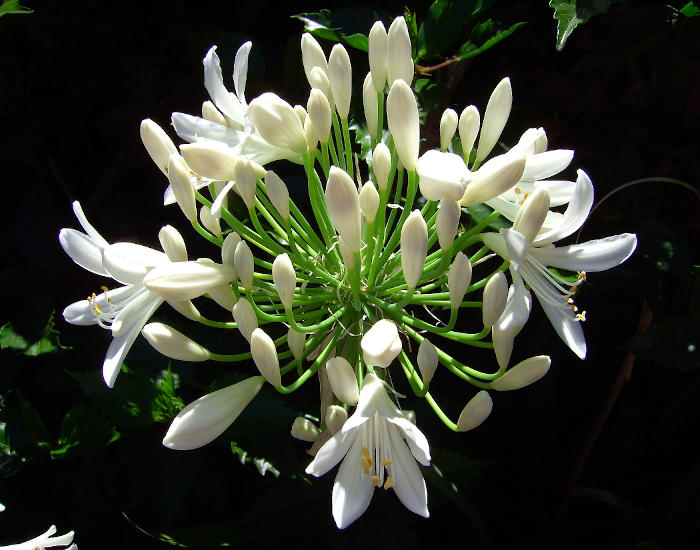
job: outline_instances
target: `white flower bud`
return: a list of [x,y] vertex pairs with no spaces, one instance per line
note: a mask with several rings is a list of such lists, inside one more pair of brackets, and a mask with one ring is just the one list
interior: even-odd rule
[[372,181],[367,181],[362,187],[359,194],[359,202],[362,213],[367,221],[371,223],[375,218],[379,207],[380,199],[379,195]]
[[257,317],[253,308],[249,301],[245,298],[240,298],[232,309],[232,315],[239,331],[249,343],[250,342],[253,331],[258,328]]
[[440,147],[443,152],[446,151],[454,136],[458,125],[458,114],[452,109],[448,108],[443,113],[440,123]]
[[[315,147],[315,143],[320,141],[323,144],[328,143],[332,123],[331,118],[331,109],[328,101],[325,95],[319,89],[313,88],[310,93],[307,105],[308,119],[312,124],[312,136],[313,147]],[[308,147],[312,148],[310,142]]]
[[174,419],[163,441],[163,445],[169,448],[177,450],[189,450],[198,448],[211,442],[227,429],[258,393],[264,381],[263,377],[257,376],[208,394],[196,400],[183,409]]
[[425,337],[420,344],[417,355],[417,362],[421,375],[424,384],[429,384],[432,379],[438,364],[439,359],[435,346]]
[[328,76],[329,75],[318,67],[314,67],[311,72],[310,79],[311,88],[320,90],[325,96],[332,111],[334,107],[334,99]]
[[391,154],[388,147],[383,143],[380,142],[376,145],[372,154],[372,167],[378,187],[383,193],[388,184],[388,179],[391,167]]
[[179,313],[185,317],[191,320],[195,321],[199,321],[202,317],[197,308],[193,305],[191,301],[187,300],[181,301],[175,301],[169,300],[168,303]]
[[417,170],[419,177],[419,187],[422,195],[429,200],[448,199],[454,201],[462,199],[472,177],[471,173],[460,156],[452,153],[442,152],[432,149],[423,154],[418,161]]
[[221,239],[222,237],[222,233],[220,223],[220,219],[212,215],[209,207],[203,205],[200,209],[200,221],[202,226],[217,237]]
[[217,304],[227,311],[231,311],[236,302],[236,298],[230,285],[226,284],[221,286],[209,289],[207,293]]
[[155,267],[143,278],[143,285],[148,289],[158,294],[169,301],[178,301],[189,300],[205,294],[208,290],[230,282],[235,276],[235,270],[229,266],[205,262],[169,262]]
[[497,142],[504,128],[509,116],[512,104],[512,92],[510,80],[506,77],[496,86],[489,99],[485,112],[477,149],[476,160],[480,161],[486,158]]
[[359,399],[359,389],[356,377],[352,367],[347,360],[342,357],[335,357],[327,360],[326,367],[329,381],[333,392],[340,401],[352,406],[356,405]]
[[480,117],[479,112],[475,106],[470,105],[461,112],[459,119],[459,124],[458,129],[464,158],[468,159],[479,131],[480,125]]
[[413,290],[417,284],[422,274],[427,254],[428,237],[427,226],[419,210],[414,210],[405,221],[401,231],[400,247],[401,253],[401,263],[404,276],[409,291]]
[[252,167],[251,161],[245,157],[241,157],[236,164],[234,170],[234,179],[236,183],[236,187],[246,206],[249,210],[255,208],[256,188],[256,176]]
[[491,384],[491,388],[498,391],[516,390],[527,386],[535,382],[544,376],[548,371],[551,364],[550,356],[541,355],[529,358],[519,363],[510,369],[499,378],[495,379]]
[[354,253],[350,249],[345,242],[342,237],[338,237],[338,246],[343,262],[348,270],[354,269],[355,263],[354,257]]
[[468,288],[471,281],[472,271],[471,263],[464,253],[458,252],[455,257],[451,266],[448,272],[448,286],[450,297],[451,309],[458,309]]
[[456,235],[459,223],[461,212],[461,208],[457,202],[443,199],[440,202],[435,224],[437,229],[439,245],[442,251],[448,251]]
[[521,179],[525,166],[525,157],[521,156],[499,155],[486,162],[473,174],[471,182],[467,186],[465,193],[459,202],[464,206],[469,206],[490,200],[510,189]]
[[188,220],[193,221],[197,220],[197,208],[195,198],[194,187],[190,178],[190,171],[184,159],[176,152],[169,157],[167,164],[167,173],[169,182],[177,203]]
[[265,186],[266,192],[270,200],[281,216],[283,220],[288,221],[290,216],[289,195],[287,187],[282,179],[273,171],[267,171],[265,177]]
[[310,76],[311,70],[315,67],[319,67],[326,73],[328,69],[328,65],[323,51],[321,47],[314,37],[309,33],[303,33],[301,40],[302,60],[306,76],[310,83]]
[[417,166],[419,147],[419,120],[417,104],[412,90],[406,82],[400,79],[395,80],[388,95],[386,104],[388,128],[393,137],[396,151],[401,162],[408,172],[415,171]]
[[302,359],[306,337],[306,333],[299,332],[290,327],[288,331],[287,343],[295,359],[300,360]]
[[497,361],[500,367],[505,368],[507,367],[511,356],[514,343],[514,336],[512,331],[503,330],[499,329],[498,324],[492,327],[492,340]]
[[505,276],[502,272],[496,272],[489,280],[486,284],[483,293],[483,305],[482,314],[483,322],[485,327],[490,327],[494,325],[505,309],[508,293],[508,285]]
[[227,122],[224,116],[216,107],[211,101],[208,100],[203,102],[202,107],[202,118],[209,121],[219,124],[223,126],[227,126]]
[[[237,232],[233,231],[226,236],[223,242],[221,254],[222,258],[222,264],[231,266],[235,268],[234,260],[234,256],[237,245],[241,242],[241,238]],[[235,278],[233,279],[237,278],[237,274]]]
[[293,265],[288,255],[285,253],[277,256],[274,261],[272,267],[272,272],[273,282],[278,293],[280,300],[286,310],[292,307],[296,282],[296,276]]
[[368,129],[370,136],[376,136],[378,127],[378,105],[377,94],[373,82],[371,73],[368,73],[365,78],[363,84],[363,101],[364,113]]
[[522,234],[531,243],[536,237],[541,228],[548,213],[550,204],[550,196],[548,190],[544,187],[539,187],[528,197],[519,209],[515,218],[512,229]]
[[294,105],[293,109],[298,116],[300,121],[302,125],[304,124],[307,116],[307,113],[304,107],[300,105]]
[[252,287],[254,272],[254,261],[252,253],[249,247],[245,241],[241,241],[236,247],[234,254],[234,265],[237,275],[247,293]]
[[214,141],[205,141],[188,144],[184,144],[180,146],[181,153],[189,167],[201,176],[219,181],[227,181],[234,178],[234,169],[239,157],[231,148],[222,143]]
[[294,421],[290,432],[293,437],[302,441],[313,442],[319,436],[319,430],[312,422],[305,418],[301,417],[297,417]]
[[272,145],[291,150],[300,155],[304,154],[307,150],[306,140],[304,134],[304,130],[297,114],[289,104],[273,93],[268,92],[252,100],[247,111],[247,115],[258,131],[263,139]]
[[330,218],[338,233],[352,252],[358,252],[361,248],[361,213],[356,185],[347,173],[338,167],[331,166],[325,192],[325,198]]
[[343,407],[336,405],[329,405],[326,411],[325,418],[326,426],[329,431],[333,435],[339,431],[347,420],[348,416],[347,412]]
[[182,236],[174,227],[167,225],[160,229],[158,236],[161,246],[171,262],[182,262],[188,260],[186,246]]
[[159,352],[167,357],[178,360],[195,362],[209,360],[210,354],[208,350],[173,328],[167,325],[160,323],[150,323],[145,325],[141,332],[148,342]]
[[370,70],[372,75],[372,80],[377,93],[383,92],[387,78],[387,55],[388,39],[386,29],[381,21],[376,21],[370,31],[368,38],[368,54]]
[[309,150],[315,150],[319,142],[318,132],[314,126],[312,121],[310,117],[307,117],[304,123],[304,133],[307,146]]
[[388,367],[401,351],[402,346],[396,325],[391,321],[385,319],[381,319],[374,324],[364,335],[361,340],[361,346],[363,353],[363,358],[366,364],[383,368]]
[[398,16],[392,23],[387,34],[387,76],[390,87],[398,79],[402,79],[405,83],[410,84],[413,78],[414,69],[410,38],[405,20],[403,16]]
[[336,44],[333,48],[329,57],[328,64],[328,75],[335,104],[336,109],[341,119],[347,119],[350,107],[352,88],[352,69],[350,59],[348,54],[344,47],[340,44]]
[[260,328],[256,328],[253,332],[250,340],[252,356],[257,368],[269,383],[275,387],[281,385],[281,375],[277,353],[273,340]]
[[168,174],[168,165],[170,156],[174,153],[177,153],[177,149],[172,141],[161,127],[156,123],[150,119],[146,119],[141,122],[140,129],[140,133],[142,141],[149,155],[158,168],[166,175]]
[[475,395],[467,404],[462,411],[457,422],[457,429],[463,432],[471,430],[479,426],[491,413],[493,407],[493,403],[491,397],[486,391],[482,390]]

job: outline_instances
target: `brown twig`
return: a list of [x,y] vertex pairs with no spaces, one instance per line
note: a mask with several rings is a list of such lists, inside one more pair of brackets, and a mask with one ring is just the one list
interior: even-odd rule
[[420,73],[424,75],[429,75],[433,72],[440,69],[444,68],[454,63],[459,61],[458,57],[455,55],[438,64],[431,66],[427,67],[415,64],[416,70]]
[[[632,352],[628,352],[622,364],[617,377],[610,390],[608,397],[601,410],[590,432],[585,445],[578,457],[565,491],[559,513],[562,518],[567,511],[579,478],[590,454],[625,383],[630,379],[635,360],[635,356]],[[653,313],[645,300],[642,306],[638,328],[639,332],[645,331],[652,323]]]

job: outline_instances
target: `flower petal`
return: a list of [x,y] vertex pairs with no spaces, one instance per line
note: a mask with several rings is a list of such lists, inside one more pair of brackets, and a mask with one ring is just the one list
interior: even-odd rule
[[569,236],[580,228],[586,220],[592,206],[594,197],[594,192],[592,183],[586,173],[578,169],[578,176],[572,197],[559,225],[555,227],[551,230],[540,234],[533,242],[537,245],[548,244]]
[[[336,465],[344,457],[355,440],[357,435],[356,430],[341,430],[332,437],[320,448],[315,457],[305,470],[306,473],[318,477],[323,475]],[[360,462],[358,457],[358,464]]]
[[245,98],[245,92],[248,68],[248,59],[252,44],[249,40],[240,46],[235,56],[233,78],[236,95],[243,106],[245,107],[246,103]]
[[512,267],[517,270],[524,261],[531,248],[530,243],[524,235],[518,231],[513,229],[502,229],[501,231]]
[[73,205],[73,210],[76,217],[88,236],[92,239],[95,244],[101,248],[107,246],[109,244],[88,221],[79,202],[74,200]]
[[625,233],[583,243],[563,247],[541,248],[531,248],[531,254],[544,265],[575,271],[587,271],[594,272],[606,270],[621,264],[634,252],[637,242],[636,234]]
[[240,102],[236,96],[229,93],[224,84],[219,58],[215,51],[217,46],[212,46],[203,60],[204,68],[204,84],[212,100],[218,109],[233,122],[242,128],[245,127],[245,112]]
[[144,276],[155,266],[168,263],[169,259],[165,253],[135,243],[121,242],[106,247],[102,253],[104,266],[108,273],[116,280],[124,284],[140,284]]
[[65,320],[70,323],[76,325],[92,325],[97,323],[97,316],[94,310],[95,304],[104,310],[110,307],[115,308],[121,307],[121,304],[129,301],[142,288],[132,285],[128,285],[113,290],[109,290],[98,295],[93,300],[82,300],[69,305],[64,309],[63,314]]
[[387,430],[392,448],[392,458],[391,471],[394,491],[401,502],[411,511],[424,517],[429,517],[429,512],[427,506],[427,491],[424,479],[416,462],[408,449],[404,444],[397,430]]
[[401,430],[408,446],[416,460],[425,466],[429,466],[431,458],[430,455],[429,444],[423,433],[410,421],[402,417],[387,417],[386,420]]
[[344,529],[361,516],[367,509],[374,491],[374,487],[367,478],[363,475],[361,457],[361,443],[358,438],[353,444],[339,470],[334,483],[332,494],[332,513],[338,528]]
[[540,300],[540,304],[548,317],[553,327],[559,336],[580,359],[584,359],[586,355],[586,345],[585,338],[580,322],[571,318],[568,314],[569,310],[564,303],[562,309],[544,300]]
[[557,174],[566,169],[573,159],[574,151],[570,150],[552,150],[529,156],[526,159],[525,168],[522,177],[523,180],[530,181],[543,179]]
[[64,250],[76,264],[93,273],[109,276],[102,263],[102,249],[95,242],[92,238],[85,234],[70,228],[63,228],[59,233],[59,242]]
[[208,262],[177,262],[167,263],[157,267],[150,271],[143,281],[144,286],[169,300],[180,301],[193,299],[205,293],[210,289],[217,287],[234,280],[236,272],[234,267]]

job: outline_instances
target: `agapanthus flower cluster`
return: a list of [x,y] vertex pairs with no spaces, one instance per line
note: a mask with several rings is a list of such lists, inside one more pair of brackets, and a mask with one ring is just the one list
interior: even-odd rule
[[[274,93],[264,93],[247,102],[245,92],[250,41],[237,50],[233,73],[234,92],[226,88],[215,46],[204,57],[204,82],[210,98],[202,104],[202,117],[173,112],[172,127],[184,143],[178,147],[158,124],[148,119],[141,124],[141,137],[149,154],[168,180],[165,204],[176,203],[195,230],[212,244],[212,258],[189,260],[183,237],[171,225],[159,232],[163,252],[132,243],[108,243],[88,222],[78,203],[73,207],[84,232],[62,229],[59,242],[78,265],[122,284],[67,307],[63,317],[74,324],[99,324],[114,336],[102,369],[110,387],[139,332],[164,356],[183,361],[243,362],[240,372],[255,364],[256,375],[197,399],[177,414],[162,443],[173,449],[196,449],[216,439],[268,383],[283,395],[293,392],[317,376],[320,383],[320,422],[298,417],[291,428],[292,436],[312,443],[308,473],[319,477],[341,462],[332,493],[332,514],[339,528],[348,526],[366,511],[375,488],[391,489],[410,511],[428,517],[427,491],[419,465],[430,465],[430,448],[412,413],[398,406],[409,387],[453,431],[470,431],[486,419],[494,405],[489,392],[519,389],[546,375],[551,361],[544,353],[510,366],[515,339],[529,318],[534,293],[559,336],[581,359],[587,353],[581,323],[586,318],[573,301],[586,272],[608,269],[622,263],[636,248],[636,235],[626,234],[559,248],[554,243],[574,233],[585,221],[593,203],[593,185],[581,169],[575,182],[556,178],[572,163],[573,150],[549,150],[543,128],[526,129],[517,144],[500,154],[494,152],[511,110],[512,94],[509,78],[499,81],[482,114],[471,104],[460,113],[446,109],[440,124],[440,150],[420,151],[421,129],[418,104],[411,86],[415,73],[406,21],[400,16],[387,29],[378,21],[369,32],[369,69],[361,89],[365,123],[371,139],[372,153],[361,159],[349,127],[353,69],[346,48],[337,43],[328,55],[309,33],[301,38],[303,66],[310,88],[307,105],[292,105]],[[149,320],[164,301],[191,321],[227,331],[238,329],[250,348],[230,356],[206,348],[169,326]],[[429,387],[436,376],[466,382],[463,411],[443,411]],[[306,175],[309,204],[297,205],[273,168],[286,160],[297,164]],[[192,300],[212,300],[222,307],[222,319],[205,319]],[[486,354],[494,368],[485,373],[468,364],[475,353]],[[477,223],[469,212],[484,203],[493,211]],[[500,217],[513,225],[496,233],[490,227]],[[480,325],[474,333],[458,330],[464,320]],[[248,214],[234,216],[232,202]],[[460,354],[447,353],[461,343]]]

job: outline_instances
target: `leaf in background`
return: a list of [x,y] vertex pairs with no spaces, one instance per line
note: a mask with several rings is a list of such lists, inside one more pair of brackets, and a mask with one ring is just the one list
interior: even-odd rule
[[52,310],[45,326],[33,343],[29,343],[32,339],[31,337],[18,334],[10,321],[0,328],[0,349],[14,349],[28,356],[36,356],[61,350],[70,348],[62,345],[59,340],[59,332],[55,329],[54,322],[55,311]]
[[0,6],[0,18],[4,15],[11,14],[26,14],[33,13],[33,10],[20,5],[18,0],[4,0]]
[[[476,205],[472,205],[466,208],[467,212],[475,224],[477,224],[493,213],[493,209],[484,204],[478,204]],[[503,228],[507,228],[512,226],[502,217],[498,217],[487,226],[497,231]]]
[[681,8],[679,12],[687,18],[697,17],[700,13],[700,8],[694,5],[694,2],[690,1]]
[[456,55],[457,59],[461,61],[475,56],[480,54],[492,47],[511,35],[518,29],[526,24],[526,22],[518,22],[503,30],[494,30],[495,25],[490,19],[474,27],[470,36],[470,40],[461,46]]
[[557,22],[557,27],[556,50],[562,50],[569,36],[578,25],[586,22],[593,16],[605,13],[608,11],[612,0],[550,0],[549,6],[554,9],[554,18]]
[[156,422],[163,422],[172,419],[184,406],[182,400],[169,393],[171,385],[167,377],[160,383],[152,381],[143,375],[123,368],[113,389],[107,387],[99,374],[93,372],[83,373],[69,372],[70,376],[77,380],[84,392],[91,397],[99,410],[119,426],[127,428],[141,428]]
[[634,336],[629,345],[630,350],[640,358],[651,361],[661,366],[678,370],[695,370],[700,368],[700,324],[697,320],[686,318],[669,318],[654,324],[647,330]]
[[50,452],[52,458],[85,454],[102,448],[119,439],[120,434],[107,419],[86,405],[79,404],[72,407],[66,414],[61,425],[61,429],[57,444]]
[[20,411],[22,422],[28,431],[35,444],[41,449],[46,449],[50,448],[50,438],[45,424],[41,418],[37,410],[32,403],[23,397],[19,391],[15,391],[20,404]]
[[[337,42],[341,42],[367,53],[368,49],[368,40],[367,36],[359,32],[348,35],[338,29],[350,30],[354,28],[368,28],[374,20],[374,13],[370,11],[369,25],[365,24],[365,13],[369,8],[363,10],[358,8],[354,10],[339,10],[332,12],[326,9],[317,12],[296,14],[291,17],[303,22],[306,31],[319,38]],[[362,26],[357,24],[362,20]]]
[[415,43],[416,52],[415,59],[417,64],[424,56],[430,59],[444,55],[445,50],[456,41],[471,18],[481,12],[484,8],[481,2],[474,0],[436,0],[431,5],[418,31]]
[[241,464],[252,463],[257,469],[261,476],[264,476],[267,471],[270,471],[275,477],[279,477],[280,471],[264,458],[255,458],[248,456],[247,452],[238,446],[236,442],[231,441],[231,450],[240,460]]

